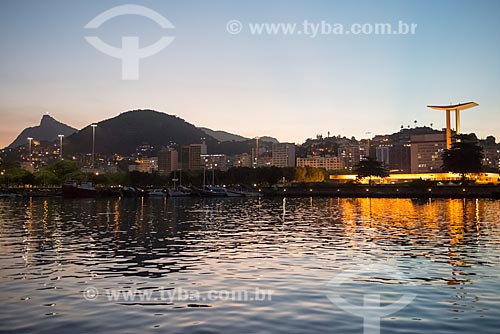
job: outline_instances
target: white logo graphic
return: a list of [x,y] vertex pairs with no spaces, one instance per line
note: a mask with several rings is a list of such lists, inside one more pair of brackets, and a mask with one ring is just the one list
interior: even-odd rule
[[[365,294],[363,297],[363,305],[352,304],[341,296],[342,284],[347,282],[351,282],[357,278],[364,277],[378,277],[382,276],[397,280],[398,282],[407,280],[401,273],[390,266],[377,264],[379,265],[369,265],[362,269],[355,269],[344,271],[328,283],[327,287],[333,291],[326,296],[329,300],[341,309],[353,315],[358,316],[363,318],[363,322],[364,334],[380,334],[380,320],[384,317],[396,313],[411,303],[417,294],[409,293],[403,294],[401,298],[392,304],[381,306],[381,294]],[[405,285],[416,285],[409,283]]]
[[94,287],[90,286],[90,287],[85,288],[83,292],[83,297],[87,300],[94,300],[98,297],[99,293],[98,289]]
[[[95,36],[86,36],[85,39],[94,47],[98,50],[112,57],[122,59],[122,80],[139,80],[139,60],[153,55],[159,52],[170,44],[176,38],[169,36],[163,36],[155,43],[143,48],[139,48],[139,37],[135,36],[122,36],[122,48],[117,48],[105,43],[99,38]],[[166,29],[171,28],[175,28],[171,22],[156,11],[146,7],[137,5],[128,4],[126,5],[117,6],[100,13],[83,28],[88,29],[94,29],[99,28],[102,24],[115,17],[126,15],[137,15],[146,17],[157,23],[162,28]]]
[[238,20],[231,20],[227,22],[226,27],[228,33],[235,35],[240,33],[241,32],[243,27],[242,23]]

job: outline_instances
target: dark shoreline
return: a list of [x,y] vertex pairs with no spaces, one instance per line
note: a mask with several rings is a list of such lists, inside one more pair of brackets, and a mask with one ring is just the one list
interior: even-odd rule
[[320,187],[296,187],[274,188],[266,188],[262,190],[264,196],[309,197],[335,197],[358,198],[457,198],[485,198],[500,199],[500,186],[484,185],[452,186],[440,186],[418,187],[403,185],[377,185],[373,186],[363,185],[338,185],[340,186]]
[[[330,197],[353,198],[483,198],[500,199],[500,186],[486,185],[446,186],[437,186],[419,187],[404,185],[338,185],[312,184],[308,186],[302,185],[294,185],[287,187],[269,187],[261,188],[260,192],[263,197]],[[12,188],[0,193],[0,198],[29,197],[62,197],[62,193],[61,188]],[[98,197],[119,197],[118,193],[109,189],[101,189]]]

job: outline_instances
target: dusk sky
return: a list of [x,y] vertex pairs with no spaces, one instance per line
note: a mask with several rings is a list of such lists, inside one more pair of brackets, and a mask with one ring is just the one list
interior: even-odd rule
[[[4,147],[12,142],[23,128],[37,124],[43,114],[48,113],[58,120],[79,129],[91,123],[116,116],[121,112],[134,109],[153,109],[176,115],[193,124],[240,134],[249,137],[269,135],[284,141],[300,143],[319,134],[355,136],[359,138],[398,131],[401,125],[430,125],[441,129],[445,124],[444,113],[426,108],[427,104],[444,104],[476,101],[480,106],[462,113],[462,132],[475,132],[481,137],[494,134],[500,140],[500,1],[179,1],[3,1],[0,5],[0,116],[0,146]],[[250,23],[301,23],[308,22],[351,25],[355,23],[389,23],[395,26],[401,21],[418,24],[414,35],[308,35],[304,33],[288,34],[251,34]],[[140,80],[121,80],[121,59],[110,57],[92,47],[83,37],[93,35],[119,48],[122,36],[139,36],[141,48],[152,44],[165,34],[176,38],[171,44],[158,53],[140,61]],[[150,19],[135,15],[115,17],[96,29],[84,29],[86,24],[103,11],[122,4],[134,4],[148,7],[168,19],[176,28],[163,29]],[[236,19],[242,23],[242,30],[238,35],[227,32],[227,22]]]

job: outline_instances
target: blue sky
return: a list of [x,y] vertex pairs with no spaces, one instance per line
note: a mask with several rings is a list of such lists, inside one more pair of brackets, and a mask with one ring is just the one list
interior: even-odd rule
[[[229,131],[247,136],[272,135],[283,141],[300,142],[317,134],[325,134],[367,137],[366,133],[381,134],[398,131],[401,125],[425,124],[440,128],[444,126],[444,114],[425,108],[429,104],[443,104],[476,101],[480,106],[462,113],[462,132],[475,132],[481,137],[491,134],[500,139],[500,43],[500,1],[196,1],[7,1],[0,2],[0,117],[0,146],[8,145],[24,127],[37,124],[42,115],[48,112],[57,119],[78,128],[132,109],[150,108],[177,115],[196,125]],[[176,39],[164,50],[140,62],[140,79],[132,81],[121,80],[121,62],[96,50],[84,40],[84,36],[95,35],[108,44],[120,46],[122,36],[139,36],[141,47],[154,43],[164,33],[157,24],[144,17],[128,15],[114,18],[93,32],[83,27],[99,13],[121,4],[137,4],[153,9],[168,19],[176,27],[166,32]],[[304,35],[252,35],[248,30],[248,23],[301,23],[305,20],[316,22],[341,23],[347,26],[354,23],[396,23],[400,20],[418,24],[415,35],[321,35],[314,38]],[[226,31],[226,22],[235,18],[244,25],[241,34],[233,35]]]

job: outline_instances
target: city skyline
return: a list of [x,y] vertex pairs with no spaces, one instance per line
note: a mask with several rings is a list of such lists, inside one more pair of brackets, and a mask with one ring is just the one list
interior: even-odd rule
[[[48,135],[47,133],[40,138],[35,134],[31,134],[23,136],[26,130],[33,130],[38,128],[43,124],[47,117],[53,121],[60,122],[48,113],[42,115],[41,123],[26,128],[18,134],[16,139],[9,145],[2,148],[16,148],[27,145],[30,139],[40,142],[57,142],[60,146],[61,137],[71,137],[72,134],[82,131],[89,127],[95,130],[101,122],[107,122],[114,119],[120,115],[132,112],[146,112],[151,110],[132,110],[130,111],[125,111],[114,117],[93,122],[80,129],[73,130],[72,133],[62,134],[53,131],[52,136],[55,138],[50,140],[44,137]],[[318,133],[303,139],[304,140],[294,142],[290,141],[277,141],[280,143],[292,143],[299,146],[305,144],[309,140],[332,138],[345,138],[349,139],[353,138],[359,141],[363,141],[375,139],[379,137],[384,137],[400,133],[405,130],[420,129],[426,128],[446,133],[446,126],[442,128],[436,127],[433,123],[429,124],[419,124],[414,122],[387,133],[376,133],[368,132],[358,138],[350,134],[335,134],[328,131],[326,134],[322,133]],[[277,138],[270,136],[262,136],[244,137],[237,133],[231,133],[222,129],[210,129],[202,127],[198,127],[187,120],[179,119],[192,125],[201,130],[204,134],[194,141],[197,143],[202,143],[206,136],[211,136],[220,142],[231,141],[252,140],[266,138],[273,140]],[[451,141],[456,132],[455,126],[450,126]],[[170,115],[160,111],[152,111],[169,116],[177,117],[177,115]],[[484,140],[491,136],[487,134],[483,137],[478,137],[478,139]],[[67,126],[71,128],[71,124],[66,124],[60,121],[61,126]],[[163,147],[170,147],[166,140]],[[224,134],[216,135],[217,131]],[[232,138],[234,139],[223,139],[224,137]],[[32,139],[27,137],[33,136]],[[148,144],[148,141],[143,142]],[[464,133],[460,131],[457,133]],[[233,138],[239,138],[238,140]]]
[[[100,53],[85,41],[85,25],[98,14],[114,6],[123,5],[122,1],[67,3],[60,1],[35,2],[21,1],[2,3],[1,19],[3,52],[0,56],[0,72],[4,78],[0,84],[0,113],[2,118],[0,146],[5,147],[26,127],[36,125],[43,114],[48,113],[60,121],[80,129],[94,122],[111,118],[124,111],[135,109],[154,109],[178,116],[193,124],[250,137],[270,135],[284,142],[301,142],[318,134],[354,136],[359,139],[398,131],[401,125],[432,125],[438,129],[446,127],[441,112],[429,110],[426,105],[476,101],[480,106],[462,115],[462,133],[474,132],[481,138],[500,135],[498,130],[500,97],[495,94],[500,81],[499,69],[500,47],[494,43],[500,36],[500,24],[494,18],[500,4],[488,1],[477,3],[443,1],[436,3],[382,1],[378,2],[318,2],[316,6],[308,6],[305,1],[291,4],[280,1],[231,4],[225,1],[209,4],[198,1],[137,1],[133,3],[153,9],[170,20],[175,28],[168,33],[176,38],[165,50],[140,62],[140,78],[136,81],[121,81],[119,60]],[[347,24],[403,21],[417,24],[416,34],[408,36],[344,36],[252,35],[245,25],[254,22],[302,22],[303,20]],[[128,34],[141,36],[141,46],[153,43],[159,37],[159,29],[145,18],[129,16],[112,19],[95,33],[108,43],[118,46],[120,37]],[[228,33],[226,23],[233,19],[243,22],[244,30],[238,34]],[[443,23],[451,12],[454,19]]]

